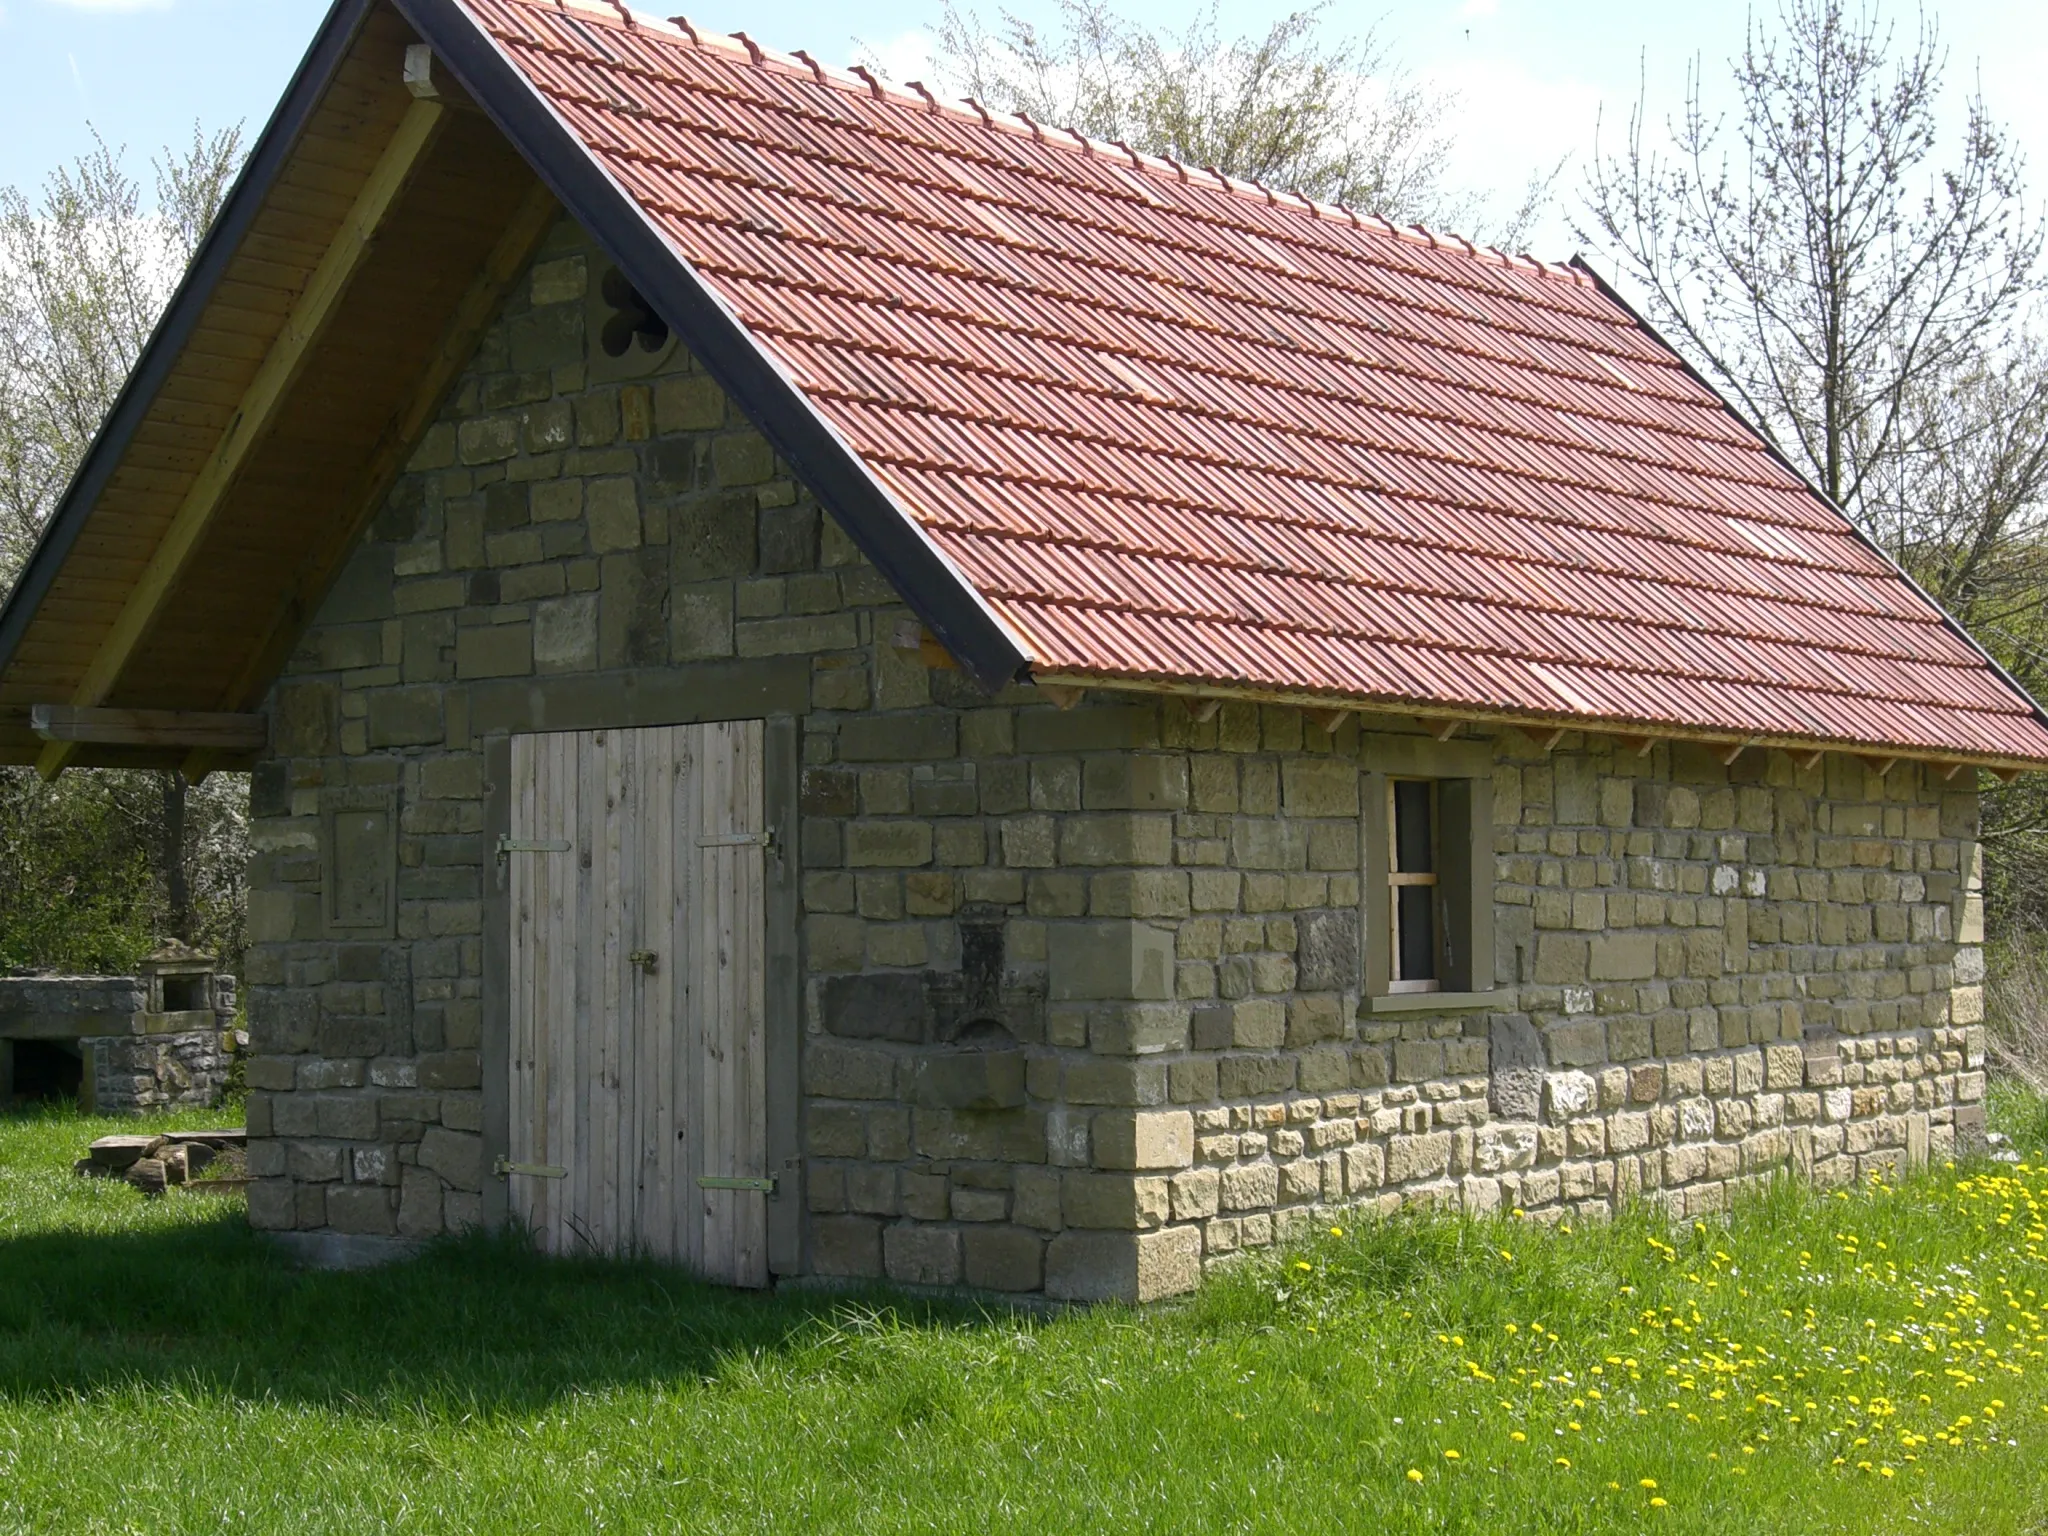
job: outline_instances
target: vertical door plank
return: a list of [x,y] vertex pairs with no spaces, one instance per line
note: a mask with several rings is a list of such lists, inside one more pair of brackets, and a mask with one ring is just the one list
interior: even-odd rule
[[673,1086],[678,1117],[678,1150],[676,1197],[682,1262],[701,1274],[705,1264],[702,1194],[695,1180],[705,1172],[704,1069],[697,1017],[704,1004],[696,923],[703,896],[697,844],[705,829],[701,796],[702,744],[697,730],[684,726],[675,731],[680,772],[678,795],[679,824],[673,850],[678,899],[673,914],[674,942],[677,948],[680,996],[675,1021],[676,1073]]
[[587,1234],[592,1191],[590,1118],[592,1035],[602,1002],[601,909],[602,849],[601,733],[579,733],[573,740],[577,795],[575,929],[575,997],[573,1011],[562,1023],[569,1035],[567,1084],[574,1084],[564,1106],[568,1143],[564,1244],[576,1241],[578,1226]]
[[[729,767],[723,736],[716,724],[696,727],[699,766],[698,783],[704,842],[697,855],[701,895],[694,928],[699,947],[697,962],[701,996],[693,1031],[702,1069],[700,1119],[703,1131],[702,1160],[706,1173],[724,1178],[733,1175],[726,1112],[730,1100],[723,1023],[729,1011],[726,969],[730,949],[722,941],[725,878],[730,851],[714,841],[731,833],[728,799]],[[733,1191],[703,1190],[699,1192],[703,1224],[703,1273],[715,1280],[729,1279]]]
[[[573,1116],[577,1092],[574,1054],[578,1037],[580,896],[588,845],[583,826],[581,786],[578,777],[578,740],[572,735],[558,734],[548,737],[547,784],[542,836],[570,843],[569,852],[554,856],[548,874],[550,915],[545,1022],[547,1044],[543,1123],[548,1129],[541,1162],[566,1165],[574,1155]],[[568,1223],[573,1202],[570,1184],[549,1180],[544,1191],[550,1252],[569,1252],[573,1242]]]
[[[509,860],[508,876],[510,921],[508,994],[509,1014],[507,1156],[514,1162],[531,1162],[532,1114],[531,1034],[533,1015],[532,987],[535,977],[534,929],[537,914],[533,876],[523,860]],[[510,743],[509,760],[511,778],[508,835],[516,840],[533,837],[533,738],[516,735]],[[508,1212],[515,1222],[531,1226],[529,1192],[513,1179],[508,1190]]]
[[676,959],[669,937],[669,913],[673,906],[673,844],[675,772],[675,733],[668,730],[643,731],[643,826],[638,841],[644,852],[644,877],[636,919],[641,944],[657,956],[653,974],[642,978],[635,1080],[632,1094],[638,1127],[639,1172],[635,1198],[636,1226],[649,1252],[671,1262],[676,1256],[673,1175],[675,1135],[673,1108],[668,1086],[672,1065],[673,993]]
[[[734,1019],[736,1171],[744,1177],[766,1176],[765,963],[766,848],[754,844],[734,849],[736,868],[730,924],[733,934],[736,1013]],[[759,835],[765,828],[764,722],[743,720],[727,727],[734,741],[735,818],[740,831]],[[734,1280],[743,1285],[763,1286],[767,1279],[767,1196],[750,1193],[739,1200]]]

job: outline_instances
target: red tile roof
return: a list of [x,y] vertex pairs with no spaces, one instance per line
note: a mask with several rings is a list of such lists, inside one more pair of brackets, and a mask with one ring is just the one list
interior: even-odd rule
[[1403,706],[2048,761],[2048,731],[2033,706],[1624,307],[1583,274],[1427,236],[1004,118],[934,104],[692,29],[544,0],[461,0],[466,9],[1016,636],[1038,674],[1205,684]]

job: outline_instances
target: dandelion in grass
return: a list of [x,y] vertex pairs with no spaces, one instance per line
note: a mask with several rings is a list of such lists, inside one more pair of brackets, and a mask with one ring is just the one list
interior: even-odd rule
[[1406,1474],[1407,1479],[1412,1482],[1419,1483],[1424,1480],[1424,1475],[1419,1469],[1413,1468],[1409,1468]]

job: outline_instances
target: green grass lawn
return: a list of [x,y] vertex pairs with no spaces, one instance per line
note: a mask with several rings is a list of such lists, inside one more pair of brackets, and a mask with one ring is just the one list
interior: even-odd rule
[[1998,1117],[2028,1156],[1830,1197],[1781,1189],[1724,1224],[1668,1225],[1642,1215],[1572,1231],[1443,1220],[1341,1226],[1306,1249],[1246,1264],[1179,1307],[1035,1317],[889,1296],[722,1294],[655,1267],[540,1261],[501,1241],[469,1240],[372,1274],[295,1273],[248,1232],[234,1203],[179,1196],[149,1203],[124,1185],[72,1178],[70,1160],[110,1123],[51,1113],[0,1117],[0,1530],[140,1532],[969,1531],[1940,1531],[2048,1531],[2048,1152],[2040,1103],[2007,1097]]

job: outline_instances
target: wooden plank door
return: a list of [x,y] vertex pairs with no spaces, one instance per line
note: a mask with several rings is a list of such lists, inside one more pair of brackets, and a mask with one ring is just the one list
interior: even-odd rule
[[764,1285],[767,1278],[765,1004],[765,825],[762,721],[516,736],[511,743],[510,892],[509,1208],[546,1251],[652,1254],[732,1285]]

